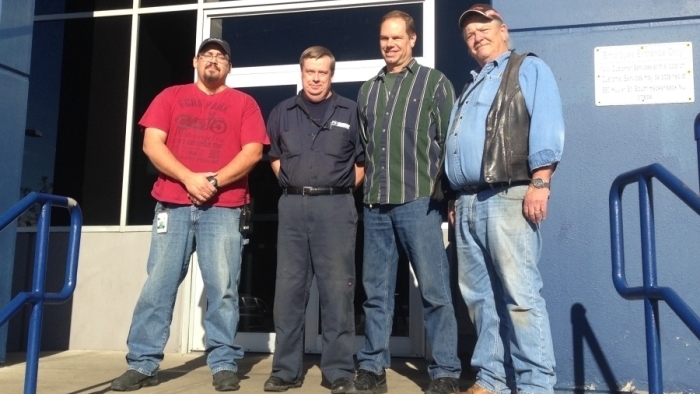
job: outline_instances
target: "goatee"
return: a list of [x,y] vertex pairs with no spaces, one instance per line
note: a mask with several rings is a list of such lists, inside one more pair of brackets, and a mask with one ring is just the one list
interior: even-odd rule
[[213,83],[218,82],[219,79],[218,76],[217,76],[213,74],[205,74],[204,77],[205,82],[209,83]]

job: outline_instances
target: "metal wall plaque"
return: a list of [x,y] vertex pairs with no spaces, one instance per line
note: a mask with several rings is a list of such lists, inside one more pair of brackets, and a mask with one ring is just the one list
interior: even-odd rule
[[596,47],[594,51],[595,86],[595,101],[597,106],[678,103],[694,103],[694,81],[692,43],[688,42],[650,44],[618,46]]

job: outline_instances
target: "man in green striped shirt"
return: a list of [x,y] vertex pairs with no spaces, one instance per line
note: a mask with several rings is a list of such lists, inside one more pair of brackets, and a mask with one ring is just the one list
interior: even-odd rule
[[366,147],[364,203],[364,244],[363,283],[367,298],[363,306],[366,317],[365,329],[366,341],[364,348],[358,353],[359,369],[355,379],[356,393],[387,393],[385,368],[390,366],[389,338],[392,330],[399,244],[407,254],[418,280],[424,308],[424,319],[434,361],[428,368],[431,381],[426,394],[446,394],[458,391],[461,365],[457,355],[457,326],[451,299],[448,264],[443,242],[441,227],[442,219],[438,203],[430,198],[442,162],[444,141],[454,98],[454,90],[448,79],[438,71],[418,64],[411,54],[417,38],[413,19],[402,11],[393,11],[383,16],[380,31],[380,49],[386,65],[376,76],[363,84],[358,97],[361,133]]

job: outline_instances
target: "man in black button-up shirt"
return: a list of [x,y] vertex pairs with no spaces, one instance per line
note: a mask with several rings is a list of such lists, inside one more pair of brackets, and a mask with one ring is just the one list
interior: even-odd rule
[[300,61],[303,90],[296,96],[281,102],[271,113],[267,126],[271,147],[269,154],[272,167],[283,190],[279,203],[278,251],[274,311],[276,342],[271,377],[265,382],[264,391],[284,391],[288,388],[300,387],[303,379],[302,358],[305,308],[312,279],[315,274],[320,297],[323,338],[321,369],[324,376],[331,384],[331,393],[345,393],[353,387],[354,367],[353,355],[354,333],[355,249],[357,213],[352,192],[364,178],[364,152],[359,135],[356,103],[334,93],[330,88],[336,60],[327,48],[311,47],[302,53]]

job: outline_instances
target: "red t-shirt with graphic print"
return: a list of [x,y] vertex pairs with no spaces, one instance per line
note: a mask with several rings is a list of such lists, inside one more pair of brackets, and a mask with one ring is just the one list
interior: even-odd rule
[[[155,98],[139,122],[142,128],[152,127],[167,132],[166,145],[178,161],[194,172],[216,172],[227,164],[240,152],[242,147],[249,143],[269,144],[263,119],[258,105],[252,97],[234,89],[228,88],[214,95],[208,95],[202,91],[194,84],[174,86],[166,89]],[[157,201],[187,205],[191,204],[185,186],[173,178],[160,174],[152,189],[152,195]],[[233,183],[220,188],[218,192],[209,202],[216,206],[227,207],[240,207],[248,201],[247,189],[247,176]]]

